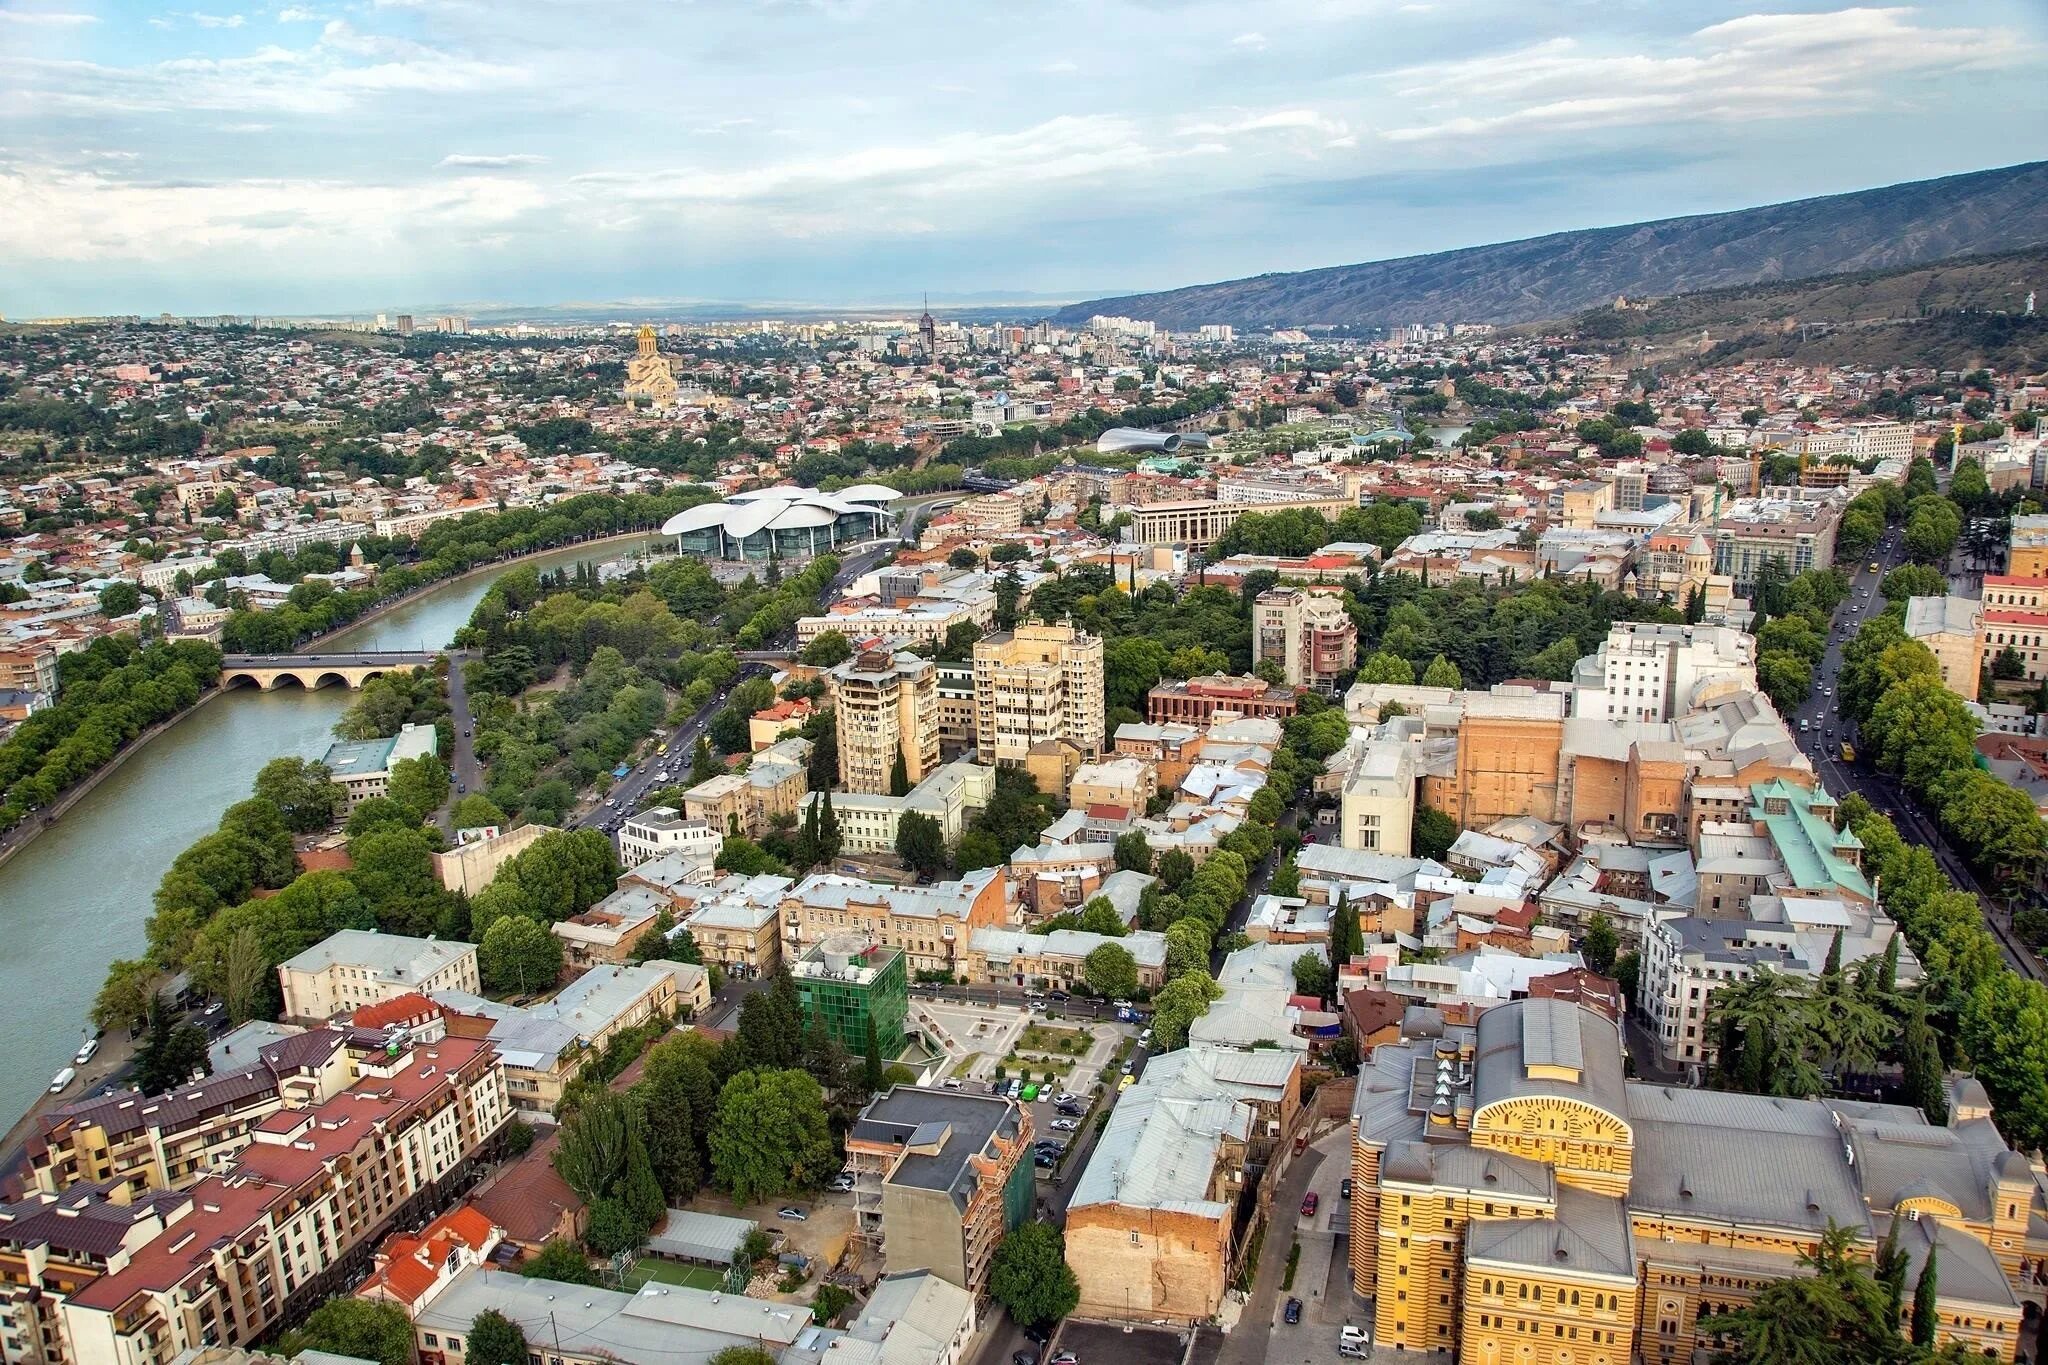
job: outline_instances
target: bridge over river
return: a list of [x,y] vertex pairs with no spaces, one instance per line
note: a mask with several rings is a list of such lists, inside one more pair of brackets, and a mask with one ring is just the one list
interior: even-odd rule
[[415,650],[265,655],[224,654],[219,682],[223,689],[247,683],[267,692],[287,682],[294,682],[309,691],[337,682],[348,688],[358,689],[371,678],[393,671],[429,666],[438,656],[436,652]]

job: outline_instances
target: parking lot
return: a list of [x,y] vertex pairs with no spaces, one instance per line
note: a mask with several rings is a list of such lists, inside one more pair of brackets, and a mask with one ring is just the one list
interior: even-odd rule
[[1067,1321],[1052,1344],[1052,1351],[1072,1351],[1077,1359],[1077,1365],[1179,1365],[1185,1350],[1185,1334],[1179,1331],[1151,1327],[1080,1321]]

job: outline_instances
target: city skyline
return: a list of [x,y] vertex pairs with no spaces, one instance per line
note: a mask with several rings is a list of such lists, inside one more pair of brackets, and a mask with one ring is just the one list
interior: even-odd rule
[[439,0],[267,3],[201,11],[75,0],[0,3],[0,190],[16,208],[0,222],[1,314],[322,312],[708,300],[854,306],[969,293],[1048,301],[1390,257],[1577,228],[1744,207],[2024,161],[2043,149],[2007,135],[2040,100],[2024,73],[2048,51],[2048,18],[2017,0],[1912,8],[1734,4],[1546,9],[1333,0],[1311,5],[1068,6],[1021,26],[1009,17],[861,3],[613,9]]

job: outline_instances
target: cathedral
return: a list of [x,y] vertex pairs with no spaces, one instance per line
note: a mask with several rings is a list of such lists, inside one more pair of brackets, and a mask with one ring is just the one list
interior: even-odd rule
[[624,396],[628,401],[645,400],[658,409],[673,406],[677,400],[678,386],[669,359],[660,353],[652,325],[641,325],[637,335],[637,354],[628,364]]

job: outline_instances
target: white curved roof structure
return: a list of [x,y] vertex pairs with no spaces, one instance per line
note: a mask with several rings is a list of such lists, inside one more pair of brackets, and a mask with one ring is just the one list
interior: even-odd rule
[[838,490],[833,496],[845,501],[862,503],[875,502],[887,503],[897,500],[903,496],[898,490],[877,484],[862,484]]
[[1105,430],[1097,439],[1097,452],[1110,453],[1132,450],[1145,450],[1163,453],[1176,453],[1184,446],[1203,448],[1210,443],[1205,433],[1178,433],[1122,427]]
[[[876,515],[883,510],[873,505],[879,493],[891,501],[901,495],[876,484],[833,494],[787,485],[735,494],[723,502],[704,504],[678,513],[661,526],[663,535],[674,535],[719,528],[727,535],[742,539],[765,530],[794,530],[830,527],[843,515]],[[849,497],[849,492],[868,496]]]

